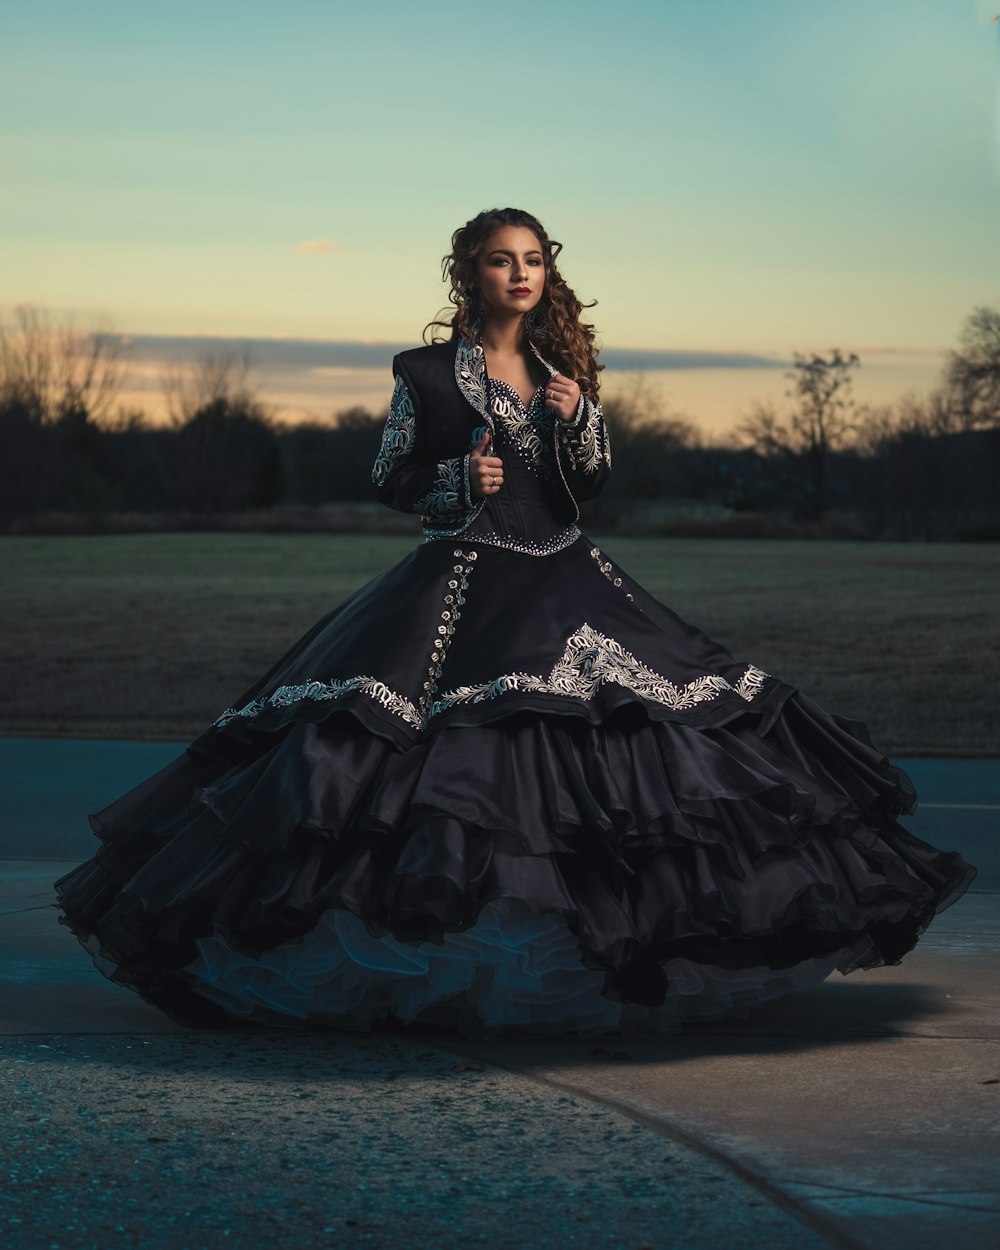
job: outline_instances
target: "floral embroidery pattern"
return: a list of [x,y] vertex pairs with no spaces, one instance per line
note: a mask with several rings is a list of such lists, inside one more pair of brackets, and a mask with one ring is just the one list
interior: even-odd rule
[[396,461],[408,455],[415,443],[415,415],[413,402],[402,377],[397,375],[390,404],[390,410],[383,431],[381,445],[373,466],[372,482],[379,487],[386,481]]
[[220,727],[237,718],[250,719],[269,708],[286,707],[305,700],[312,700],[318,702],[338,699],[351,692],[358,691],[367,695],[414,727],[421,728],[422,717],[413,703],[371,676],[358,676],[329,682],[311,680],[298,684],[278,687],[272,694],[254,699],[240,709],[229,708],[212,723]]
[[460,388],[473,406],[485,415],[487,406],[485,354],[481,345],[472,343],[464,339],[460,339],[456,353],[455,368],[455,376]]
[[[472,567],[471,562],[454,565],[454,574],[447,584],[447,594],[418,707],[374,677],[362,676],[333,681],[303,681],[300,685],[280,686],[271,694],[258,697],[239,709],[231,707],[214,721],[218,727],[237,719],[248,720],[270,707],[287,707],[307,699],[319,702],[339,698],[355,690],[369,697],[416,729],[423,729],[431,718],[458,704],[472,704],[520,690],[549,695],[564,695],[573,699],[591,699],[607,681],[675,711],[685,711],[728,690],[749,702],[759,693],[770,674],[754,664],[749,664],[735,686],[714,671],[680,686],[646,666],[619,643],[584,622],[566,641],[566,648],[546,677],[513,671],[474,686],[459,686],[431,702],[462,603]],[[475,561],[475,551],[458,551],[464,561]]]
[[529,467],[548,480],[552,473],[552,449],[547,439],[552,417],[544,402],[544,387],[537,388],[528,408],[514,388],[499,379],[490,379],[493,390],[492,411],[515,447],[521,452]]
[[414,503],[412,510],[431,515],[459,511],[462,507],[465,461],[464,457],[454,457],[438,462],[435,477],[430,490],[422,497]]
[[416,729],[423,729],[432,718],[458,704],[478,703],[517,691],[560,695],[585,700],[592,699],[603,684],[617,684],[644,698],[680,712],[731,691],[749,702],[759,693],[770,674],[750,663],[734,686],[718,674],[707,674],[679,686],[640,662],[618,642],[584,623],[568,639],[563,654],[546,677],[521,673],[505,674],[477,685],[458,687],[433,700],[444,659],[465,601],[464,595],[477,553],[458,549],[454,554],[462,559],[453,566],[422,692],[417,705],[372,676],[359,676],[326,682],[315,680],[279,687],[270,695],[258,697],[240,709],[230,708],[213,722],[219,728],[235,719],[251,719],[266,709],[286,707],[307,700],[319,702],[338,699],[352,692],[363,693]]
[[610,442],[605,431],[603,439],[603,446],[599,446],[600,417],[600,404],[594,404],[588,397],[582,396],[586,415],[586,419],[579,431],[568,430],[565,423],[559,423],[563,432],[567,453],[573,466],[588,474],[596,471],[602,458],[610,468],[611,462]]
[[736,693],[749,702],[761,691],[765,680],[769,675],[763,670],[756,666],[751,664],[747,668],[734,687]]
[[[572,429],[576,422],[551,421],[551,447],[545,450],[554,463],[566,492],[576,502],[563,468],[563,457],[572,469],[591,474],[597,470],[602,458],[610,469],[611,463],[610,441],[604,424],[601,405],[581,395],[580,411],[587,416],[581,428]],[[492,416],[487,396],[487,374],[483,347],[463,338],[457,345],[454,370],[457,385],[470,404],[482,414],[488,426],[492,429]],[[427,538],[452,537],[479,515],[484,503],[484,497],[473,501],[472,511],[464,525],[424,530]],[[529,342],[530,350],[552,376],[559,371],[542,356],[534,342]]]
[[[560,430],[564,448],[572,466],[588,473],[596,471],[602,458],[610,469],[611,465],[610,441],[602,419],[603,415],[600,403],[595,403],[586,396],[581,394],[580,406],[586,414],[586,419],[581,429],[574,429],[577,418],[570,422],[556,421],[556,427]],[[528,343],[536,357],[553,376],[559,371],[543,357],[534,343]]]
[[564,653],[546,677],[519,673],[506,674],[477,685],[459,687],[447,692],[432,704],[431,715],[436,715],[460,703],[478,703],[514,691],[564,695],[587,700],[592,699],[602,684],[611,683],[627,688],[641,697],[678,711],[687,710],[726,691],[732,691],[748,701],[758,692],[768,674],[750,664],[735,687],[719,674],[706,674],[682,686],[677,685],[644,665],[619,643],[584,623],[568,638]]

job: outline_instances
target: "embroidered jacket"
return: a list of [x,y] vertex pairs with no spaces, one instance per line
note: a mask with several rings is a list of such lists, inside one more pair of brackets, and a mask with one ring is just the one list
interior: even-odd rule
[[[488,375],[482,346],[462,340],[406,350],[393,358],[394,392],[371,477],[380,501],[392,508],[420,514],[424,538],[444,538],[459,534],[478,517],[487,497],[472,495],[469,472],[471,454],[486,427],[495,434],[489,399]],[[572,420],[555,419],[553,433],[559,492],[556,504],[570,524],[580,518],[579,502],[595,497],[606,483],[611,467],[610,443],[600,404],[582,395]],[[559,371],[530,344],[536,357],[552,375]]]

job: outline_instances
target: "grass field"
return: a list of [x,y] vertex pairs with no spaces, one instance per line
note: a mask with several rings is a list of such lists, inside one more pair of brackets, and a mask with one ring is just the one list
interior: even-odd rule
[[[8,736],[117,737],[190,741],[322,615],[416,545],[418,537],[170,533],[150,535],[0,538],[2,654],[0,658],[0,734]],[[608,537],[589,535],[655,596],[744,658],[802,689],[830,710],[864,721],[881,749],[897,755],[1000,755],[1000,724],[995,707],[1000,672],[1000,544],[912,544]]]

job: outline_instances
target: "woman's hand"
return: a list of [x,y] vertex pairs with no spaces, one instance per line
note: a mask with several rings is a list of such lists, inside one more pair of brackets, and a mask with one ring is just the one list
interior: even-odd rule
[[499,457],[487,454],[485,449],[491,437],[489,429],[486,429],[471,454],[469,466],[470,488],[474,497],[497,493],[503,482],[503,474],[502,461]]
[[545,389],[545,398],[547,406],[555,410],[561,420],[568,421],[575,416],[581,393],[579,385],[574,381],[559,373],[552,375]]

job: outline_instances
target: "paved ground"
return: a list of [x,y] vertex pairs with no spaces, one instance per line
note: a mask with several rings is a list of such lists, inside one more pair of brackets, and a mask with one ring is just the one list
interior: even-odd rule
[[288,1034],[277,1029],[214,1033],[182,1028],[99,974],[51,906],[53,881],[97,847],[84,818],[178,754],[184,744],[35,740],[0,740],[0,1067],[7,1118],[0,1148],[10,1180],[0,1215],[0,1243],[12,1250],[167,1250],[223,1246],[511,1247],[748,1248],[876,1247],[880,1250],[996,1250],[1000,1230],[1000,761],[899,760],[916,782],[922,805],[909,827],[942,849],[958,849],[980,870],[972,891],[941,916],[901,965],[853,974],[753,1010],[751,1019],[691,1027],[671,1039],[473,1043],[426,1029],[419,1035]]

